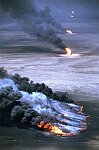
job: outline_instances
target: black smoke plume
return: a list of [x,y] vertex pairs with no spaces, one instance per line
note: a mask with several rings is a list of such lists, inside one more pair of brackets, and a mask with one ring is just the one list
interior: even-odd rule
[[32,0],[27,1],[29,0],[0,0],[0,2],[1,10],[5,12],[11,12],[12,14],[11,15],[16,17],[17,18],[18,17],[19,18],[25,14],[28,14],[36,12],[35,8],[32,2]]
[[1,67],[0,70],[0,78],[4,78],[9,76],[7,72],[4,68],[5,67]]
[[4,87],[6,88],[1,88],[0,91],[0,125],[4,125],[9,126],[14,125],[16,124],[17,126],[22,128],[29,127],[32,125],[32,117],[34,118],[35,116],[35,119],[38,115],[38,113],[34,110],[33,109],[33,108],[26,103],[24,103],[20,101],[19,101],[22,96],[23,95],[19,92],[15,92],[12,88],[13,87]]
[[[18,127],[23,128],[29,128],[33,127],[37,129],[46,131],[50,132],[50,130],[53,126],[51,125],[54,125],[65,132],[68,132],[68,135],[75,135],[80,133],[78,132],[85,130],[87,126],[86,122],[86,118],[87,117],[82,114],[82,107],[78,105],[77,105],[70,99],[66,93],[54,93],[51,88],[50,88],[43,83],[41,84],[38,83],[34,84],[34,82],[29,80],[27,77],[22,77],[18,74],[6,76],[8,73],[3,69],[5,68],[0,68],[1,71],[0,74],[4,74],[2,78],[0,78],[0,125],[15,126],[17,125]],[[84,124],[81,123],[84,122]]]
[[48,122],[48,118],[46,118],[47,117],[40,114],[40,115],[34,110],[33,109],[30,105],[24,102],[21,102],[20,100],[22,97],[22,93],[18,91],[23,91],[27,92],[31,94],[33,92],[40,92],[44,94],[48,97],[50,98],[57,99],[62,102],[73,103],[74,103],[74,101],[70,99],[67,93],[54,93],[51,88],[50,88],[46,85],[43,83],[41,84],[37,83],[33,83],[35,82],[28,80],[30,79],[26,77],[22,77],[18,74],[16,74],[12,76],[8,74],[4,67],[1,67],[0,70],[0,79],[3,80],[4,78],[11,79],[13,80],[16,85],[18,89],[17,91],[14,91],[12,87],[11,86],[7,86],[0,89],[0,125],[4,125],[8,126],[15,125],[15,124],[19,127],[24,128],[25,126],[25,128],[33,126],[37,127],[37,123],[39,124],[40,120],[41,122],[43,117],[44,119],[45,117]]
[[45,8],[44,10],[38,10],[38,9],[35,5],[32,0],[0,0],[0,2],[1,10],[5,12],[9,12],[13,18],[17,19],[17,20],[20,24],[22,28],[26,32],[32,36],[37,36],[38,39],[46,41],[53,44],[57,47],[63,49],[66,47],[64,43],[62,42],[61,38],[58,37],[56,33],[56,31],[62,31],[62,28],[60,24],[56,22],[56,20],[51,16],[49,8]]

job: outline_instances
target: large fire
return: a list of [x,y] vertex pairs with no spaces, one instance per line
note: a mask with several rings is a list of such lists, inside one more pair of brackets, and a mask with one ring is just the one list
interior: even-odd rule
[[65,48],[64,50],[67,55],[71,55],[72,54],[72,50],[69,48]]
[[54,125],[50,123],[46,123],[43,121],[42,120],[38,126],[38,128],[43,129],[46,131],[50,132],[50,133],[62,136],[72,136],[74,134],[70,132],[71,133],[66,133],[61,130],[61,129]]

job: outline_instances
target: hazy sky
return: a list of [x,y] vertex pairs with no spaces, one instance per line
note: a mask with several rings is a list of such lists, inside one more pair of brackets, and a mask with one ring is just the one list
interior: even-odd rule
[[[89,17],[98,17],[99,19],[99,0],[28,0],[28,1],[26,0],[27,1],[26,6],[29,5],[28,10],[29,11],[31,10],[29,10],[31,6],[31,5],[30,1],[34,1],[38,7],[42,9],[43,8],[46,6],[48,6],[51,10],[53,16],[57,18],[61,18],[68,17],[71,15],[72,9],[75,13],[75,17],[84,17],[82,18]],[[5,3],[6,3],[7,6],[8,4],[13,2],[13,8],[16,9],[16,7],[21,10],[19,11],[23,13],[24,9],[21,9],[26,5],[22,3],[26,2],[25,1],[25,0],[20,0],[20,5],[19,3],[18,8],[16,4],[18,0],[0,0],[0,4]],[[21,8],[20,6],[21,4]],[[22,6],[23,4],[24,6]]]
[[75,3],[78,4],[76,3],[83,4],[95,5],[99,5],[99,0],[41,0],[43,1],[39,0],[33,0],[35,1],[48,4],[50,3],[58,5],[56,4],[59,3],[69,4],[69,3],[74,5]]
[[76,14],[76,16],[87,17],[85,16],[94,17],[99,17],[99,0],[41,0],[43,1],[39,0],[34,0],[38,5],[39,3],[39,7],[49,6],[51,9],[54,15],[58,15],[61,16],[63,14],[68,16],[72,10],[74,10]]

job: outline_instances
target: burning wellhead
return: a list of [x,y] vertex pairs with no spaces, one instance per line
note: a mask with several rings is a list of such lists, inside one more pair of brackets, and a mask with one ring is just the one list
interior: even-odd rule
[[83,113],[83,107],[78,105],[74,103],[74,101],[70,99],[66,93],[64,94],[59,94],[53,93],[53,91],[47,86],[43,83],[41,84],[37,83],[35,84],[26,77],[20,77],[20,75],[16,74],[13,76],[8,75],[6,71],[2,68],[0,68],[1,72],[0,73],[2,76],[2,78],[0,78],[0,124],[5,125],[12,125],[10,124],[16,125],[19,127],[28,127],[32,128],[33,127],[42,131],[46,131],[52,134],[58,135],[61,136],[71,136],[79,134],[79,133],[87,128],[87,123],[86,118],[87,118]]
[[72,50],[69,48],[64,48],[64,50],[65,54],[70,56],[71,54],[72,56]]

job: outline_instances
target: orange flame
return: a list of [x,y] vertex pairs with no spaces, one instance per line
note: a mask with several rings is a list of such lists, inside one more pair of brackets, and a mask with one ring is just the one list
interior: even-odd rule
[[44,121],[41,121],[39,125],[38,124],[38,128],[43,128],[44,124],[45,124]]
[[72,133],[66,133],[61,130],[61,129],[56,126],[51,124],[52,123],[46,123],[45,125],[44,121],[41,121],[39,125],[38,124],[38,128],[39,128],[43,129],[53,134],[54,134],[62,136],[72,136],[74,134]]
[[65,50],[64,48],[65,52],[67,55],[71,55],[72,54],[72,50],[69,48],[65,48]]

